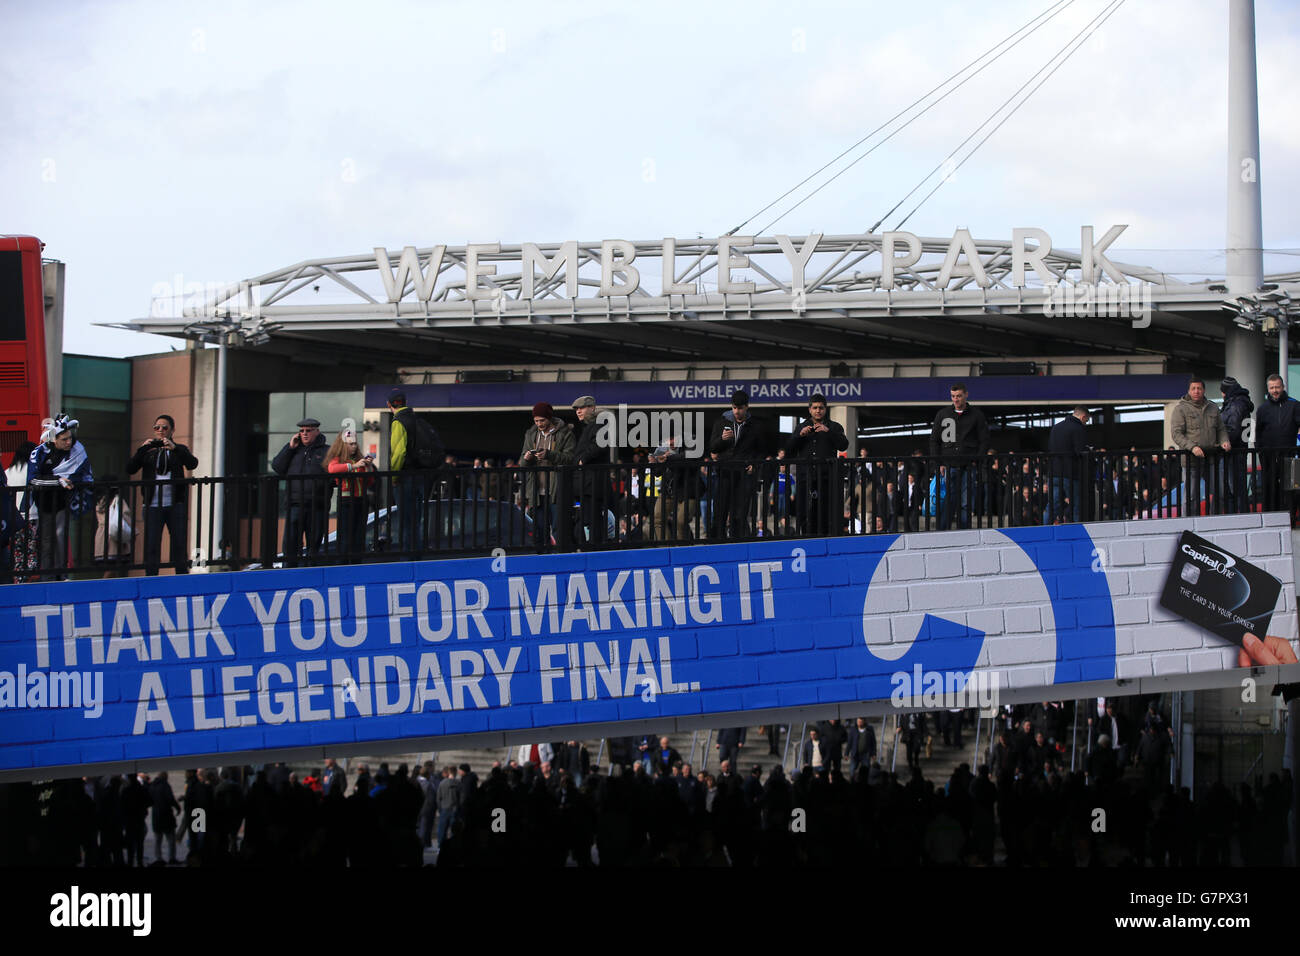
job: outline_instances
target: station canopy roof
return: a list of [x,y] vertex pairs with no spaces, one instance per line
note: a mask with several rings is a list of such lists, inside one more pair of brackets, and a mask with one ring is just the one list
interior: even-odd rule
[[[1152,355],[1180,364],[1222,354],[1232,298],[1221,281],[1186,282],[1154,269],[1124,263],[1110,245],[1124,227],[1115,226],[1096,240],[1084,226],[1079,253],[1057,249],[1040,229],[1000,241],[973,240],[964,229],[949,238],[923,238],[900,232],[875,235],[727,237],[711,239],[500,244],[425,247],[309,260],[190,297],[180,309],[107,325],[150,332],[310,357],[341,357],[382,370],[414,365],[503,366],[543,363],[694,362],[823,362],[854,358],[909,359],[938,356]],[[1300,301],[1297,275],[1269,279]]]

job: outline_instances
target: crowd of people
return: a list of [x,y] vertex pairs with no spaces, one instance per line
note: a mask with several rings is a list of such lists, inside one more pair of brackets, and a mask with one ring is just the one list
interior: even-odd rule
[[1068,702],[1006,709],[997,740],[980,767],[961,762],[946,779],[928,779],[919,752],[938,734],[960,749],[963,714],[939,712],[940,726],[903,718],[894,734],[908,742],[908,765],[895,772],[865,718],[846,728],[831,720],[809,728],[792,775],[772,756],[783,729],[766,727],[770,760],[744,766],[746,731],[736,727],[718,736],[716,770],[695,770],[666,736],[647,735],[608,741],[608,766],[602,771],[580,741],[522,745],[512,758],[476,772],[470,765],[354,766],[350,775],[334,759],[300,774],[285,766],[189,770],[177,789],[165,773],[0,785],[0,862],[140,867],[149,837],[155,866],[178,862],[177,842],[185,844],[185,864],[205,866],[420,866],[433,846],[438,866],[784,866],[842,864],[915,865],[1274,865],[1282,862],[1291,784],[1288,771],[1232,789],[1218,781],[1193,803],[1187,788],[1173,788],[1167,770],[1168,723],[1152,703],[1141,722],[1127,720],[1112,701],[1100,701],[1086,724],[1090,750],[1079,769],[1070,769],[1066,741],[1074,722]]
[[[1046,452],[999,452],[991,447],[988,421],[959,381],[932,423],[929,444],[901,457],[872,456],[865,446],[847,458],[849,438],[818,393],[787,435],[778,434],[768,419],[751,411],[748,393],[737,389],[701,447],[689,449],[671,434],[657,448],[610,449],[594,395],[573,400],[571,423],[544,401],[534,406],[517,455],[462,460],[448,453],[431,421],[411,410],[403,387],[392,388],[387,401],[392,417],[386,462],[361,452],[354,419],[345,419],[332,441],[310,415],[270,462],[279,481],[282,565],[344,561],[370,550],[416,556],[445,546],[446,528],[432,526],[431,501],[500,502],[530,518],[531,537],[508,517],[492,516],[499,544],[577,547],[799,535],[862,534],[1198,515],[1207,504],[1215,513],[1293,507],[1284,472],[1300,432],[1300,403],[1287,396],[1282,378],[1273,374],[1257,411],[1248,391],[1232,378],[1224,379],[1222,406],[1208,400],[1203,380],[1192,378],[1170,421],[1173,442],[1165,452],[1109,451],[1088,445],[1089,408],[1080,405],[1050,429]],[[96,514],[95,560],[111,575],[134,559],[136,537],[142,537],[143,568],[152,575],[161,568],[163,531],[169,536],[169,567],[179,574],[189,570],[188,472],[199,466],[194,453],[174,440],[175,421],[164,413],[154,422],[154,437],[135,451],[126,470],[141,487],[121,490],[114,475],[95,483],[74,419],[49,421],[43,443],[16,451],[5,478],[14,489],[0,495],[0,575],[26,581],[41,572],[58,578],[67,565],[69,516]]]

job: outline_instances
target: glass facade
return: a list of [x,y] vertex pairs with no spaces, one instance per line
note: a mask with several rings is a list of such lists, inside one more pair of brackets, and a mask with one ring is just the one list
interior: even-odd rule
[[352,418],[360,430],[363,419],[364,405],[364,392],[359,389],[354,391],[310,392],[271,392],[269,398],[268,435],[264,465],[266,471],[270,472],[270,461],[290,439],[297,430],[297,422],[309,416],[321,421],[321,431],[327,442],[332,443],[340,430],[344,418]]

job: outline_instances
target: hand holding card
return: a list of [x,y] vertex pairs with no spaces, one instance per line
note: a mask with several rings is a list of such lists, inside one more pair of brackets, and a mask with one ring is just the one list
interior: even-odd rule
[[1297,656],[1287,639],[1270,635],[1261,639],[1246,631],[1242,639],[1242,647],[1238,655],[1238,667],[1248,667],[1254,665],[1278,665],[1299,663]]

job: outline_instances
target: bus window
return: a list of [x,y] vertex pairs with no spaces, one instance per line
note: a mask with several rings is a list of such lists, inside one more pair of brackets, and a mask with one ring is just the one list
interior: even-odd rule
[[24,300],[21,267],[22,253],[15,251],[2,251],[0,255],[0,341],[23,341],[26,337],[24,311]]

